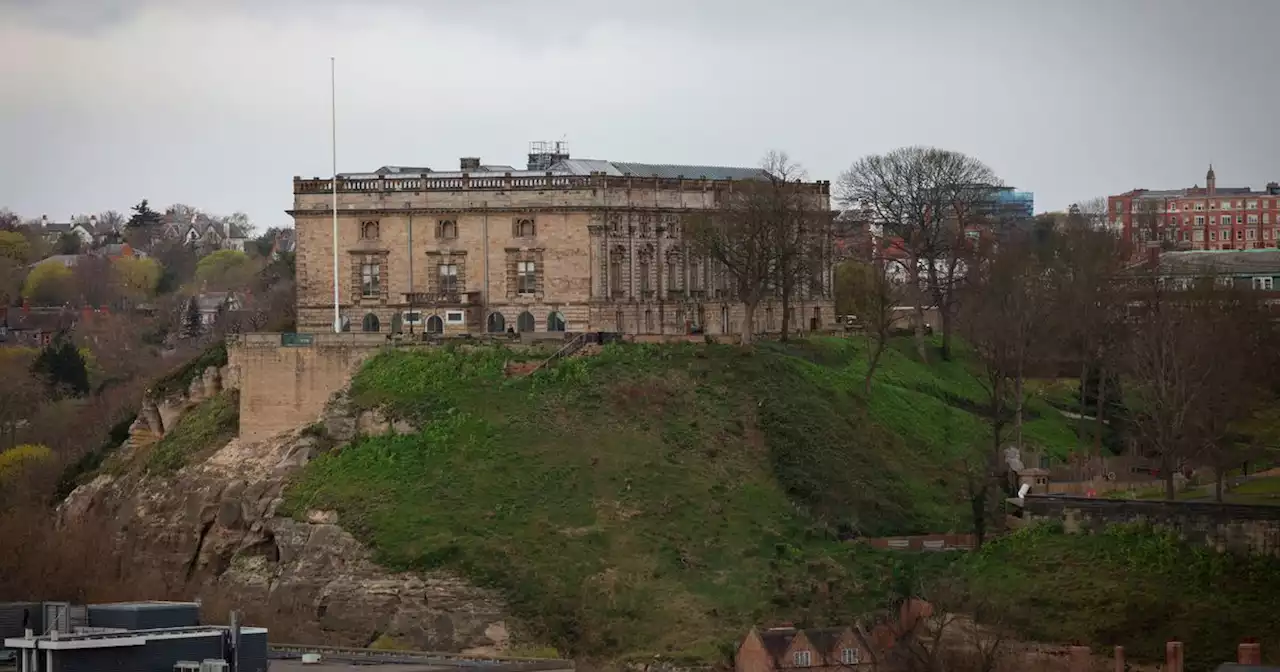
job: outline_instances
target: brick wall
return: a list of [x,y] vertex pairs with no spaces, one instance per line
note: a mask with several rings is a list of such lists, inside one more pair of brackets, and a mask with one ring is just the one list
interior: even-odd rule
[[1060,521],[1068,532],[1093,532],[1115,523],[1145,523],[1175,530],[1186,542],[1204,544],[1218,549],[1280,557],[1280,507],[1227,504],[1200,502],[1116,500],[1075,497],[1028,495],[1024,500],[1024,517],[1030,520]]

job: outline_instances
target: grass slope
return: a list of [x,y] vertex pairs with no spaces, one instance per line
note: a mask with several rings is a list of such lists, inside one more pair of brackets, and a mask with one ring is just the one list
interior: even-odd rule
[[779,619],[808,623],[845,619],[886,599],[895,569],[886,556],[838,542],[841,531],[881,534],[966,528],[969,520],[949,465],[972,445],[988,445],[986,423],[966,410],[981,396],[981,387],[960,363],[921,365],[897,349],[887,354],[870,402],[861,395],[865,356],[855,341],[831,339],[792,345],[762,344],[752,352],[728,346],[611,346],[594,358],[571,360],[528,378],[504,379],[501,365],[516,354],[498,349],[393,351],[367,362],[352,383],[352,398],[361,407],[380,407],[420,428],[414,435],[370,437],[312,462],[287,492],[286,509],[298,516],[313,508],[338,509],[345,525],[370,545],[382,563],[396,569],[450,568],[504,591],[528,635],[575,655],[668,655],[714,660],[753,621]]
[[1122,644],[1135,659],[1163,660],[1165,642],[1175,638],[1185,643],[1187,669],[1214,669],[1220,662],[1234,660],[1236,645],[1246,637],[1257,637],[1272,662],[1280,662],[1280,613],[1275,608],[1275,596],[1280,593],[1280,559],[1238,556],[1182,543],[1162,532],[1135,526],[1115,526],[1098,535],[1067,535],[1052,526],[1042,525],[1018,532],[995,541],[961,562],[972,581],[972,589],[992,601],[995,613],[1007,615],[1008,623],[1028,638],[1052,642],[1088,641],[1096,651]]
[[155,473],[173,472],[204,455],[227,444],[238,433],[238,394],[234,391],[224,391],[200,403],[182,415],[176,426],[152,447],[146,458],[146,470]]

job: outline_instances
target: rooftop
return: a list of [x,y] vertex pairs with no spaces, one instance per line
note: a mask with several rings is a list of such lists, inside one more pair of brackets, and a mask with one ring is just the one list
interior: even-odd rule
[[1159,263],[1161,272],[1174,275],[1245,274],[1255,273],[1262,274],[1280,273],[1280,249],[1267,248],[1246,250],[1207,250],[1167,252],[1161,255]]

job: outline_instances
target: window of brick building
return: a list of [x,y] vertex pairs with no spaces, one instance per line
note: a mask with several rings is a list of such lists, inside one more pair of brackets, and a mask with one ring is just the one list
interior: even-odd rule
[[516,237],[532,237],[536,235],[535,221],[531,218],[517,218],[514,223],[514,232]]
[[522,333],[534,331],[535,325],[535,319],[531,312],[524,311],[517,317],[517,331]]
[[1273,287],[1273,277],[1254,277],[1252,280],[1253,288],[1263,290],[1271,290]]
[[532,294],[536,292],[536,262],[528,261],[521,261],[517,263],[517,292],[521,294]]
[[1260,221],[1257,214],[1249,214],[1246,220],[1248,224],[1256,224]]
[[1244,232],[1242,229],[1239,229],[1235,231],[1235,236],[1236,240],[1243,240],[1243,236]]
[[1223,215],[1220,219],[1220,225],[1225,226],[1230,226],[1232,222],[1230,215]]
[[1216,231],[1211,231],[1209,234],[1209,240],[1212,241],[1217,241],[1218,237],[1218,235]]
[[859,664],[859,653],[857,649],[845,647],[847,648],[842,648],[840,657],[841,659],[841,663],[845,665],[855,665]]
[[366,221],[361,223],[361,239],[368,240],[377,240],[380,236],[380,227],[378,221]]
[[456,293],[459,289],[457,271],[457,264],[441,264],[438,266],[439,280],[439,292],[442,294],[451,294]]
[[362,321],[362,331],[367,332],[376,332],[380,331],[380,322],[378,318],[375,314],[370,313],[365,315]]
[[367,259],[361,263],[361,293],[363,298],[374,298],[381,295],[380,264],[376,261]]
[[1204,226],[1206,221],[1205,216],[1195,216],[1195,226],[1200,227]]
[[654,317],[652,309],[646,309],[644,314],[645,324],[645,328],[647,332],[651,333],[655,331]]
[[1246,233],[1246,240],[1255,240],[1256,236],[1256,229],[1249,229]]
[[444,323],[442,318],[436,314],[427,319],[426,328],[427,333],[434,334],[438,334],[443,333],[443,329]]
[[795,666],[800,667],[809,667],[812,663],[811,652],[807,650],[795,651],[793,658]]
[[490,333],[502,333],[506,331],[505,318],[500,312],[492,312],[487,319],[487,331]]
[[556,311],[553,311],[548,314],[547,321],[547,332],[564,332],[566,327],[564,318],[562,314]]
[[450,219],[440,220],[437,224],[437,230],[436,237],[439,239],[449,240],[458,238],[458,228],[456,220]]
[[609,292],[612,297],[621,297],[625,295],[626,289],[624,283],[623,267],[626,251],[619,246],[610,252],[609,265],[609,274],[608,278],[609,286]]

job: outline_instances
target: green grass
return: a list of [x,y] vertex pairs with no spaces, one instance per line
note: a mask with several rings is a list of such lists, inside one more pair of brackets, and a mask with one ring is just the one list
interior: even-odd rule
[[399,350],[385,353],[367,363],[351,383],[352,400],[361,408],[378,407],[421,428],[415,435],[370,437],[313,461],[286,492],[285,511],[300,517],[309,509],[338,509],[347,528],[373,548],[380,563],[397,570],[449,568],[502,592],[515,611],[521,636],[572,655],[640,656],[657,654],[698,661],[722,661],[728,645],[747,627],[762,620],[787,619],[802,623],[842,622],[887,600],[894,565],[883,554],[837,541],[843,531],[873,535],[969,529],[955,462],[990,443],[988,425],[971,411],[981,399],[982,388],[961,362],[922,364],[897,347],[887,352],[869,400],[861,390],[866,361],[861,341],[831,338],[791,344],[764,343],[753,350],[711,345],[610,345],[597,357],[569,360],[528,378],[504,379],[502,364],[522,356],[499,348]]
[[175,427],[153,446],[147,458],[146,468],[149,473],[164,473],[175,471],[208,452],[224,445],[238,434],[238,396],[236,391],[225,391],[202,402],[182,415]]
[[[1138,526],[1115,526],[1100,534],[1067,535],[1052,526],[1041,525],[1003,537],[961,561],[975,594],[980,595],[1024,637],[1047,642],[1087,641],[1096,651],[1122,644],[1132,658],[1151,661],[1162,660],[1165,641],[1176,638],[1184,642],[1188,670],[1213,669],[1222,661],[1234,660],[1236,643],[1251,635],[1266,643],[1280,640],[1280,612],[1274,608],[1276,594],[1280,593],[1280,560],[1266,557],[1238,556],[1180,542],[1167,534]],[[1264,653],[1274,660],[1280,659],[1278,647],[1263,645]]]

